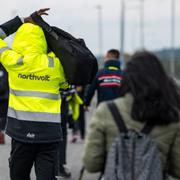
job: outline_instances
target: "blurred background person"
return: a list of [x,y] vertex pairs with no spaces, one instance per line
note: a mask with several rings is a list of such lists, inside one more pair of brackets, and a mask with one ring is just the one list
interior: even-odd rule
[[60,145],[58,155],[58,174],[57,174],[59,178],[67,178],[71,177],[71,173],[69,169],[67,167],[67,137],[68,131],[67,133],[67,128],[69,121],[69,104],[68,102],[76,91],[74,87],[72,86],[73,87],[67,90],[61,92],[62,101],[61,108],[61,120],[62,118],[61,125],[63,137],[61,141],[60,140]]
[[84,102],[84,106],[85,110],[88,110],[88,108],[90,105],[92,99],[96,90],[97,90],[97,104],[101,103],[103,101],[111,100],[116,98],[119,97],[121,85],[122,75],[122,70],[121,70],[119,58],[120,58],[120,53],[119,51],[115,49],[112,49],[107,52],[107,53],[104,60],[105,61],[104,68],[100,70],[99,71],[96,76],[95,78],[87,90],[87,91],[85,94]]
[[[71,173],[69,169],[67,167],[67,143],[68,127],[74,129],[75,123],[79,117],[80,115],[80,107],[82,104],[83,103],[79,95],[78,94],[76,89],[75,86],[71,86],[68,90],[61,92],[62,101],[61,110],[62,112],[61,117],[62,119],[61,124],[63,137],[60,141],[60,143],[57,162],[57,166],[58,170],[57,175],[56,177],[61,178],[69,178],[71,177]],[[69,112],[71,108],[71,116],[70,118]]]
[[[74,127],[73,129],[71,142],[74,143],[80,138],[81,142],[85,142],[84,141],[86,134],[86,127],[85,116],[84,103],[79,106],[79,116],[77,120],[77,121],[74,122]],[[82,100],[84,99],[85,87],[86,86],[82,86],[78,85],[80,86],[76,86],[76,89],[79,96]]]

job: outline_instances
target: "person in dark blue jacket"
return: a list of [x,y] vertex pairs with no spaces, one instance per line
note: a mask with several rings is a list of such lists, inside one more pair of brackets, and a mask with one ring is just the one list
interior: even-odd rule
[[103,69],[99,70],[95,78],[92,83],[87,90],[85,94],[85,99],[84,101],[85,109],[88,110],[88,106],[90,106],[91,101],[93,96],[94,96],[95,91],[97,90],[97,104],[101,103],[103,101],[111,100],[116,98],[118,97],[120,93],[122,76],[122,71],[120,65],[119,56],[120,58],[120,53],[119,51],[115,49],[112,49],[108,51],[105,57],[105,65]]

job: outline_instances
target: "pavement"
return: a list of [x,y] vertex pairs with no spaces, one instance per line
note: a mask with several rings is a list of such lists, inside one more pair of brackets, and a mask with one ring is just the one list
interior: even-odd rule
[[[82,156],[84,147],[84,143],[80,142],[73,144],[69,142],[68,144],[67,151],[67,160],[68,164],[67,165],[70,170],[72,174],[72,178],[69,178],[69,180],[78,180],[80,170],[82,166]],[[10,180],[9,176],[8,157],[9,159],[10,149],[10,138],[6,136],[6,144],[4,145],[0,145],[0,180]],[[89,173],[85,171],[83,178],[83,180],[97,180],[99,175],[100,174],[89,174]],[[91,110],[90,112],[86,113],[87,126],[87,130],[88,128],[93,111]],[[31,178],[31,180],[36,180],[35,176],[34,169],[32,169]],[[69,132],[69,137],[70,139],[71,132]],[[66,180],[68,180],[67,178]]]

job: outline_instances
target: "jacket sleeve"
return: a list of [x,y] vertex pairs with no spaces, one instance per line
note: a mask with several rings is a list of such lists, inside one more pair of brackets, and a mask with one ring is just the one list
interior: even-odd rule
[[[1,31],[0,29],[0,35],[1,39],[4,39],[5,37],[10,35],[16,32],[18,28],[22,25],[22,23],[21,19],[17,16],[15,18],[1,25],[0,26]],[[2,37],[2,33],[1,35],[2,31],[4,32],[3,35]]]
[[172,146],[172,149],[170,155],[170,159],[169,172],[168,172],[170,176],[174,177],[176,179],[180,179],[180,124],[177,129],[177,131],[174,143]]
[[85,151],[83,157],[83,162],[86,169],[88,171],[92,173],[99,172],[103,172],[104,168],[105,161],[106,155],[106,149],[105,130],[105,125],[103,120],[105,119],[103,111],[105,107],[104,108],[105,104],[103,103],[101,103],[98,107],[98,108],[95,115],[93,116],[92,123],[90,126],[90,131],[86,140],[85,147]]
[[93,97],[98,86],[98,81],[99,73],[97,73],[96,77],[94,79],[87,89],[85,93],[84,102],[85,105],[88,106],[89,106]]
[[7,44],[3,39],[5,38],[16,31],[22,24],[21,19],[19,17],[15,17],[15,18],[1,25],[0,26],[0,61],[6,69],[6,70],[12,65],[16,65],[18,60],[21,58],[21,55],[20,55],[9,48]]
[[18,61],[21,60],[22,56],[11,49],[10,49],[5,41],[0,38],[0,63],[2,63],[2,64],[7,71],[12,67],[13,67],[18,65]]

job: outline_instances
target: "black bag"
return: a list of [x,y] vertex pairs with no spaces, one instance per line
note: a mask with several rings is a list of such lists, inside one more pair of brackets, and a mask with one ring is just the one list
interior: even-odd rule
[[68,33],[56,27],[53,27],[49,26],[36,12],[31,15],[31,16],[36,23],[43,28],[49,48],[53,51],[60,60],[61,62],[67,79],[70,84],[79,85],[85,85],[91,83],[91,82],[94,78],[98,70],[98,67],[97,60],[95,57],[87,47],[83,39],[77,39]]

